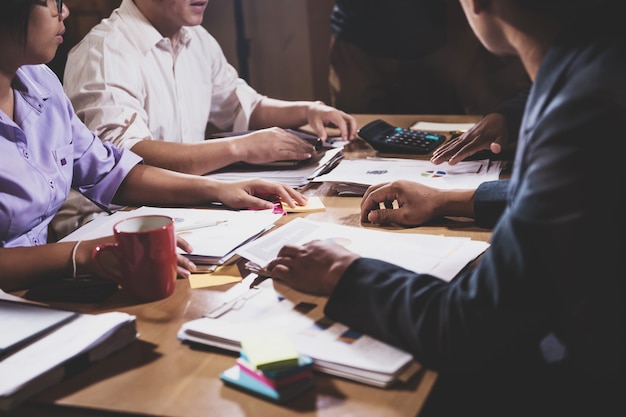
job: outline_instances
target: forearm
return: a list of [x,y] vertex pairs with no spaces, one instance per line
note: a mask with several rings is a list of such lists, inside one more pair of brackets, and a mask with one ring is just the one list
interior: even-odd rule
[[474,218],[475,214],[474,207],[474,190],[452,190],[448,191],[444,191],[438,194],[442,199],[441,203],[435,205],[434,213],[434,217],[442,217],[446,216]]
[[31,247],[0,248],[0,285],[3,291],[11,291],[26,288],[39,281],[72,276],[73,269],[72,258],[72,252],[75,242],[64,242]]
[[255,108],[251,115],[249,124],[251,129],[260,129],[277,126],[284,128],[296,128],[307,123],[307,119],[309,108],[312,102],[306,101],[287,101],[268,98],[264,98]]
[[218,193],[222,183],[204,177],[175,172],[148,165],[137,165],[131,170],[122,183],[116,194],[113,202],[116,204],[136,206],[143,205],[168,206],[193,205],[205,205],[210,202],[218,201]]
[[199,143],[176,143],[147,140],[141,141],[132,147],[132,151],[141,156],[146,164],[188,174],[201,175],[217,170],[240,160],[235,149],[233,149],[233,141],[226,139],[214,139]]

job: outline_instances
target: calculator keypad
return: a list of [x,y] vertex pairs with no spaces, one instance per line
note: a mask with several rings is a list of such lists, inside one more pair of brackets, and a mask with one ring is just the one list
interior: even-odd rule
[[389,145],[400,146],[409,148],[413,148],[415,152],[419,152],[428,153],[435,146],[437,146],[441,139],[440,135],[433,133],[421,131],[417,131],[409,129],[398,128],[395,128],[393,133],[386,137],[385,143]]

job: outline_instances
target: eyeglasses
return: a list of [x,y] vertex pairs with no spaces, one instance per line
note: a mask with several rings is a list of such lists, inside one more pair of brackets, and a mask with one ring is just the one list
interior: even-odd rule
[[48,6],[52,13],[57,13],[52,15],[55,17],[63,13],[63,0],[43,0],[40,2],[36,4],[43,6]]

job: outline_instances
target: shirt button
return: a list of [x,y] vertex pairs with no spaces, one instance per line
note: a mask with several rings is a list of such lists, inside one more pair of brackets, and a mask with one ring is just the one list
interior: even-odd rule
[[29,154],[28,150],[23,150],[23,156],[27,159],[29,159]]
[[49,184],[50,188],[54,189],[54,187],[55,185],[53,180],[49,180]]
[[36,245],[40,244],[39,243],[39,240],[36,238],[33,239],[33,244]]

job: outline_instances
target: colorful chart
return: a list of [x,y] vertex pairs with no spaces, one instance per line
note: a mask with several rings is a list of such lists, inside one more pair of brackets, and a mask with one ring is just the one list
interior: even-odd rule
[[435,178],[439,178],[445,176],[447,173],[445,171],[435,170],[427,170],[421,174],[422,177]]

